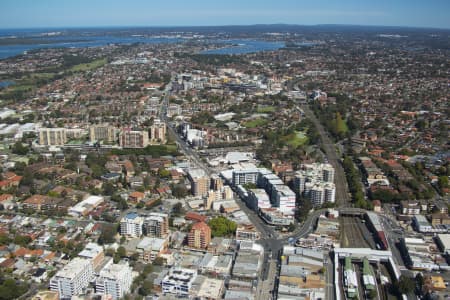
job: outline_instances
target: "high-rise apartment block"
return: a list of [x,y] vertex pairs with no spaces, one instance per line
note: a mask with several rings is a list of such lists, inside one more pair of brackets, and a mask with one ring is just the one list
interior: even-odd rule
[[159,119],[155,119],[153,124],[150,127],[150,142],[153,143],[157,143],[161,144],[166,143],[166,124]]
[[126,148],[144,148],[149,145],[149,136],[148,131],[138,130],[133,130],[129,128],[124,128],[120,134],[119,137],[119,143],[121,147]]
[[297,171],[294,180],[294,186],[297,193],[311,200],[314,207],[318,207],[326,203],[335,203],[335,184],[333,183],[334,179],[334,168],[329,164],[313,163],[315,164],[305,164],[301,166],[301,170]]
[[143,225],[144,219],[137,214],[138,213],[133,213],[129,213],[125,216],[124,216],[120,222],[120,234],[125,236],[134,237],[139,237],[142,235],[143,231]]
[[112,143],[116,141],[116,136],[117,130],[114,126],[104,125],[92,125],[94,126],[90,126],[89,131],[90,141],[93,142],[101,141],[109,143]]
[[122,262],[118,264],[112,264],[112,259],[109,264],[100,271],[99,276],[96,281],[96,293],[108,296],[115,300],[123,298],[125,294],[129,293],[131,288],[133,278],[132,274],[132,270],[127,262]]
[[162,238],[166,237],[169,231],[169,218],[167,214],[161,213],[152,213],[147,217],[145,218],[143,224],[144,232],[145,236]]
[[191,191],[192,195],[197,196],[205,196],[208,194],[209,186],[209,178],[202,169],[190,169],[188,172],[188,177],[191,183]]
[[207,248],[211,240],[211,230],[209,226],[205,223],[203,222],[198,222],[193,225],[189,233],[188,234],[188,243],[189,247],[203,249]]
[[64,128],[41,128],[39,131],[39,144],[42,145],[55,146],[59,146],[64,145],[67,141],[67,136],[66,129]]
[[82,293],[84,288],[88,287],[89,283],[93,279],[94,275],[94,271],[92,263],[90,260],[77,257],[70,262],[64,267],[56,273],[54,277],[51,278],[50,283],[50,289],[53,291],[58,291],[60,299],[70,299],[74,296],[78,295]]

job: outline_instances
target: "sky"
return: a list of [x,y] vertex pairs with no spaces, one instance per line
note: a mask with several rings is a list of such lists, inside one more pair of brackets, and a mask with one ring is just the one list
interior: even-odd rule
[[329,24],[378,25],[420,27],[450,28],[450,0],[264,0],[106,0],[0,0],[0,28],[71,27],[138,26],[177,26],[230,25],[271,24],[278,23],[308,25]]

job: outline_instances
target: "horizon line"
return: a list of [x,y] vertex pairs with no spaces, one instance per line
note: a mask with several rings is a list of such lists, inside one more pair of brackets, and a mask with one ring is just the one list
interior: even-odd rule
[[20,30],[53,29],[97,29],[120,28],[168,28],[188,28],[186,27],[194,28],[217,27],[241,27],[264,26],[293,26],[306,27],[329,26],[333,26],[340,27],[338,26],[361,27],[377,27],[388,28],[409,29],[450,30],[450,27],[431,27],[423,26],[401,25],[379,25],[357,24],[346,24],[332,23],[310,24],[272,23],[256,23],[254,24],[239,24],[217,25],[102,25],[70,26],[72,25],[64,26],[47,26],[25,27],[0,27],[0,30]]

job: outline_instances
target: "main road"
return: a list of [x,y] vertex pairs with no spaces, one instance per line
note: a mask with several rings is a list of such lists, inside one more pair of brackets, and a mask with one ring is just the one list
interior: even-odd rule
[[[261,233],[261,239],[259,242],[265,248],[264,261],[269,264],[264,267],[259,281],[258,292],[263,293],[267,293],[270,286],[273,290],[273,284],[276,278],[277,272],[276,262],[283,246],[287,243],[290,238],[298,239],[306,236],[310,233],[314,231],[318,218],[326,211],[325,209],[317,210],[310,214],[304,222],[289,234],[279,238],[273,227],[267,224],[253,211],[248,208],[242,201],[238,201],[240,208],[246,213],[250,220]],[[330,139],[323,127],[311,111],[306,105],[302,107],[305,114],[313,123],[321,136],[323,148],[330,164],[335,168],[336,200],[339,207],[350,207],[350,199],[345,174],[336,151],[335,145]],[[169,132],[175,139],[181,151],[198,167],[202,169],[210,176],[213,172],[199,157],[185,141],[177,134],[167,118],[167,108],[169,104],[170,91],[171,87],[170,82],[166,87],[160,111],[160,119],[166,123]],[[334,299],[334,295],[331,288],[326,290],[328,299]],[[328,272],[330,268],[328,265]],[[273,283],[268,285],[269,282]]]
[[332,142],[329,136],[322,125],[307,105],[300,106],[306,117],[310,119],[313,123],[317,129],[321,137],[322,145],[329,162],[333,166],[335,170],[335,176],[334,176],[336,188],[336,202],[339,207],[346,207],[351,206],[351,200],[349,194],[348,187],[344,170],[342,166],[340,158],[337,153],[335,143]]

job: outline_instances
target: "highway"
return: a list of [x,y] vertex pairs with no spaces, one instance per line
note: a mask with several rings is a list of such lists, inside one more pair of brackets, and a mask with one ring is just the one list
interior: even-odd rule
[[303,105],[301,108],[305,114],[305,116],[311,120],[316,127],[321,137],[322,142],[322,146],[328,159],[329,163],[333,166],[335,170],[335,174],[334,178],[336,187],[336,202],[339,207],[346,207],[351,206],[351,200],[349,194],[348,187],[344,170],[341,164],[340,158],[336,152],[335,143],[332,142],[322,125],[307,105]]

